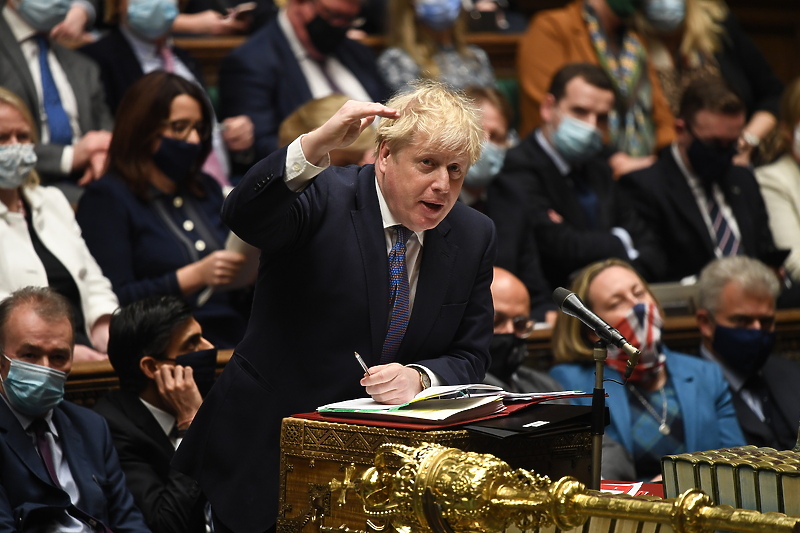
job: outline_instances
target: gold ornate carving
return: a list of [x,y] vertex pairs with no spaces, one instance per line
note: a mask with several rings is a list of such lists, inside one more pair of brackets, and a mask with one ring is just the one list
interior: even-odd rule
[[346,475],[344,481],[333,480],[329,485],[331,492],[342,491],[339,500],[344,503],[344,491],[354,490],[362,500],[367,517],[389,523],[396,531],[485,533],[504,530],[513,525],[523,530],[554,525],[565,531],[582,525],[590,516],[669,524],[678,533],[704,533],[722,529],[733,532],[784,533],[800,531],[800,518],[713,505],[710,498],[700,490],[691,490],[674,499],[663,500],[655,498],[612,495],[588,489],[574,478],[565,477],[553,483],[549,478],[523,469],[512,470],[506,463],[491,455],[463,451],[425,442],[417,447],[386,443],[379,447],[373,466],[355,480]]

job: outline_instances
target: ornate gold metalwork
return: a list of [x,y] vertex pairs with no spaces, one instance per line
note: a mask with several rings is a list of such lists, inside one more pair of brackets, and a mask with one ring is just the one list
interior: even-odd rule
[[699,490],[691,490],[674,499],[612,495],[588,489],[574,478],[565,477],[554,483],[548,478],[523,469],[513,470],[504,462],[491,455],[473,453],[424,442],[416,448],[397,444],[383,444],[378,450],[373,467],[365,471],[358,480],[331,481],[330,490],[355,490],[363,502],[366,515],[387,520],[396,531],[479,533],[501,531],[513,525],[523,530],[554,525],[562,529],[571,529],[581,525],[591,516],[670,524],[677,533],[703,533],[721,529],[733,532],[783,533],[800,532],[800,518],[776,513],[763,513],[724,506],[714,506],[708,496]]

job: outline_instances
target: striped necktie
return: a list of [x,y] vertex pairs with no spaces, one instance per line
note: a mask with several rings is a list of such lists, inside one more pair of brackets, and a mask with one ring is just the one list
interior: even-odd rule
[[723,256],[736,256],[739,252],[740,244],[729,223],[714,196],[712,191],[707,194],[707,207],[709,216],[711,220],[714,233],[716,240],[716,244]]

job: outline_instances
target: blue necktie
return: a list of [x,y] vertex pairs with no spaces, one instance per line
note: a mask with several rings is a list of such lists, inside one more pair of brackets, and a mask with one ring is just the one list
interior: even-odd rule
[[72,145],[72,131],[68,115],[64,109],[48,61],[48,53],[49,45],[46,37],[39,34],[36,38],[39,48],[39,60],[41,75],[43,103],[48,127],[50,134],[50,144]]
[[386,364],[394,361],[408,324],[409,316],[409,295],[410,291],[406,265],[406,242],[412,232],[402,225],[394,226],[398,237],[389,254],[390,286],[390,303],[391,307],[389,325],[387,333],[381,353],[380,364]]
[[716,243],[723,256],[734,256],[738,254],[740,244],[729,223],[722,211],[712,192],[707,192],[707,208],[712,224],[716,239]]

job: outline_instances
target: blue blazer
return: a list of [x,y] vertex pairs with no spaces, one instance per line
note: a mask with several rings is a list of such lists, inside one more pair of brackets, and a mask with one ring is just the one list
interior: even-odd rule
[[[63,451],[80,493],[80,509],[104,523],[114,532],[150,532],[126,487],[124,476],[106,422],[100,415],[66,401],[61,403],[53,410],[53,421],[60,435]],[[0,531],[39,531],[41,527],[51,523],[54,513],[58,516],[71,505],[67,493],[53,484],[31,438],[24,430],[6,403],[0,398]]]
[[[312,98],[308,84],[286,37],[277,21],[277,16],[255,33],[244,43],[232,51],[221,63],[219,78],[219,105],[221,118],[247,114],[254,124],[255,150],[255,162],[278,149],[278,132],[281,122],[292,112]],[[330,55],[337,58],[347,69],[351,71],[374,101],[381,102],[388,97],[389,91],[378,71],[374,55],[369,47],[350,39],[344,39]]]
[[[239,533],[262,532],[274,523],[277,513],[279,440],[281,420],[290,414],[312,411],[325,403],[366,396],[359,382],[364,373],[352,355],[357,350],[369,366],[378,365],[389,318],[389,290],[388,259],[373,166],[326,169],[300,194],[289,191],[284,182],[285,148],[254,166],[224,203],[223,220],[244,240],[260,248],[262,253],[249,327],[226,369],[204,401],[176,455],[176,466],[197,479],[222,523]],[[416,363],[429,368],[449,384],[481,382],[490,362],[488,349],[492,336],[492,305],[490,287],[495,249],[494,226],[487,217],[458,202],[439,226],[426,232],[414,308],[396,359],[401,364]]]
[[[665,348],[667,372],[677,394],[684,426],[687,452],[708,450],[745,445],[745,440],[738,423],[730,392],[718,366],[695,357],[675,352]],[[633,450],[628,393],[612,381],[605,384],[608,395],[606,402],[610,412],[611,424],[605,429],[608,436],[620,443],[632,454]],[[594,386],[594,364],[569,363],[556,365],[549,372],[565,389],[591,391]],[[622,375],[606,365],[604,378],[622,381]],[[591,399],[580,399],[574,401],[588,406]]]

